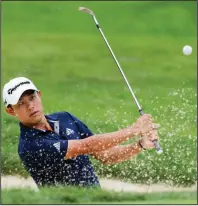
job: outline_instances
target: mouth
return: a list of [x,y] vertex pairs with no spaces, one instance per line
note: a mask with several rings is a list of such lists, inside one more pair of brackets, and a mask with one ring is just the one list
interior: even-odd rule
[[30,117],[37,115],[39,112],[40,111],[34,111],[36,112],[32,112],[30,115]]

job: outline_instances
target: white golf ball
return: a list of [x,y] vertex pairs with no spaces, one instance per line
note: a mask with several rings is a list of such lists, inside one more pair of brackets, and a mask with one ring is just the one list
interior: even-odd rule
[[183,47],[183,53],[186,55],[190,55],[192,52],[192,47],[188,45],[187,45]]

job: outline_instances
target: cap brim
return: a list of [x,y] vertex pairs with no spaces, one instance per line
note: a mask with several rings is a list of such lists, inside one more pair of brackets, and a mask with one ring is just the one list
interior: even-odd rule
[[17,89],[17,91],[15,91],[14,97],[12,99],[9,103],[9,104],[13,105],[17,104],[21,96],[25,91],[29,90],[33,90],[38,91],[38,89],[33,85],[23,85],[23,86]]

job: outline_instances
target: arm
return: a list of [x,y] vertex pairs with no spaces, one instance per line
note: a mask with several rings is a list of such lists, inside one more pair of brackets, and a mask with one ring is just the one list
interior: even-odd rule
[[[63,161],[63,159],[70,159],[83,154],[92,154],[94,155],[99,152],[107,150],[118,145],[127,140],[131,137],[148,133],[149,131],[153,130],[152,123],[150,116],[145,114],[138,118],[135,124],[129,127],[116,132],[109,133],[91,136],[84,139],[76,140],[66,140],[50,139],[46,139],[40,138],[35,141],[32,141],[31,146],[33,149],[32,153],[36,154],[41,158],[45,158],[45,161],[52,162]],[[145,149],[150,147],[153,148],[152,139],[157,139],[157,131],[150,133],[149,138],[142,138],[141,143]],[[113,158],[113,154],[116,155],[116,151],[120,151],[121,154],[124,150],[129,151],[130,155],[138,153],[138,149],[135,148],[135,144],[133,149],[129,146],[125,146],[125,149],[116,149],[114,148],[110,154],[111,159]]]
[[144,114],[137,119],[136,123],[129,127],[116,132],[109,133],[96,135],[91,136],[85,139],[77,140],[69,140],[68,143],[68,147],[67,152],[65,156],[65,159],[70,159],[75,157],[79,155],[88,154],[92,154],[109,149],[110,148],[118,145],[124,142],[129,139],[129,138],[137,135],[141,135],[148,132],[152,130],[152,124],[151,115],[145,114]]
[[111,148],[107,150],[101,152],[97,152],[93,154],[94,157],[99,160],[105,164],[109,164],[122,162],[127,160],[141,152],[144,149],[150,149],[154,148],[154,146],[152,140],[157,139],[159,139],[158,133],[157,129],[154,128],[154,129],[145,135],[136,143],[127,145],[123,145],[116,147]]
[[127,145],[123,145],[116,147],[111,148],[107,150],[101,152],[97,152],[93,154],[94,157],[99,160],[105,164],[119,163],[120,162],[125,161],[136,155],[145,149],[150,149],[154,148],[154,146],[152,140],[157,139],[159,139],[158,133],[157,129],[154,129],[147,134],[143,136],[142,137],[137,143]]
[[69,140],[68,143],[67,153],[66,154],[65,159],[70,159],[75,157],[79,155],[86,154],[94,154],[94,153],[109,149],[110,148],[122,143],[129,139],[131,137],[135,136],[139,134],[139,129],[135,124],[130,127],[115,132],[103,134],[94,135],[89,137],[85,139],[77,140]]
[[133,157],[142,151],[143,149],[140,145],[139,143],[135,143],[127,145],[122,145],[114,147],[104,151],[94,153],[93,155],[96,159],[100,160],[103,164],[110,164],[122,162],[127,160]]

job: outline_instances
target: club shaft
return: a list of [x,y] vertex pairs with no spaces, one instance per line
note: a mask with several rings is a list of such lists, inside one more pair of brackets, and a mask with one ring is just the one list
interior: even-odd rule
[[[112,55],[122,75],[130,91],[137,106],[139,110],[140,115],[143,115],[144,113],[134,93],[124,73],[122,69],[113,52],[103,32],[99,25],[99,24],[95,16],[94,15],[92,16],[95,22],[95,23],[101,34]],[[160,153],[164,152],[163,151],[162,148],[161,148],[159,143],[158,140],[154,140],[153,143],[155,147],[157,152]]]
[[122,69],[114,54],[114,53],[111,48],[107,40],[106,39],[104,34],[98,23],[97,18],[96,20],[95,16],[93,16],[94,22],[95,20],[96,25],[100,32],[104,40],[110,51],[110,52],[112,55],[122,75],[130,91],[137,106],[140,112],[141,110],[142,112],[142,109],[132,89]]

